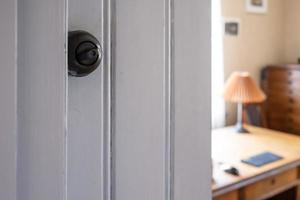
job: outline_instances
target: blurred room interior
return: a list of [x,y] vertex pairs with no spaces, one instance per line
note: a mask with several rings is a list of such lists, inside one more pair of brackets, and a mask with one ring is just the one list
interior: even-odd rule
[[300,0],[212,0],[212,149],[212,163],[213,167],[212,190],[214,200],[243,200],[270,199],[289,200],[300,199],[300,178],[299,174],[300,158],[300,14]]

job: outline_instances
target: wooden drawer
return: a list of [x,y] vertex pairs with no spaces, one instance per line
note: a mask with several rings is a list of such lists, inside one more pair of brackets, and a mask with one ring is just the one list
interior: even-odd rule
[[268,128],[281,131],[298,135],[300,134],[300,119],[299,114],[297,115],[286,112],[287,113],[282,112],[282,113],[277,112],[279,113],[270,112],[267,116],[267,120]]
[[277,108],[274,106],[283,107],[287,107],[300,108],[300,98],[295,96],[280,96],[274,97],[268,96],[266,102],[268,106],[267,108],[272,108],[270,109]]
[[292,97],[299,98],[300,100],[300,88],[298,89],[293,88],[289,88],[285,90],[268,90],[264,91],[266,95],[270,98],[285,97]]
[[300,135],[300,130],[299,126],[289,125],[279,123],[272,121],[268,123],[268,128],[271,129],[283,132],[292,134],[296,135]]
[[213,198],[213,200],[238,200],[238,191],[234,191],[229,193]]
[[281,68],[277,69],[275,69],[266,71],[265,74],[265,80],[278,81],[285,81],[293,79],[294,80],[299,80],[300,82],[300,70],[296,70]]
[[271,195],[275,195],[283,190],[288,189],[292,186],[297,182],[297,171],[299,171],[296,168],[292,169],[282,173],[255,183],[246,187],[242,190],[242,194],[243,200],[258,200],[266,198],[270,196],[271,193]]
[[277,120],[283,124],[290,124],[290,123],[300,127],[300,118],[299,114],[295,114],[291,112],[287,112],[283,113],[271,111],[268,114],[268,119],[273,121]]
[[265,110],[268,114],[268,115],[273,113],[277,113],[281,115],[281,116],[285,116],[287,114],[292,114],[298,117],[300,116],[300,103],[299,106],[296,104],[280,104],[280,102],[273,102],[266,105]]
[[271,80],[266,83],[263,83],[262,86],[263,90],[267,92],[267,91],[272,90],[281,91],[285,91],[291,89],[291,88],[299,91],[300,87],[300,80],[294,81],[296,80],[282,81],[275,81]]

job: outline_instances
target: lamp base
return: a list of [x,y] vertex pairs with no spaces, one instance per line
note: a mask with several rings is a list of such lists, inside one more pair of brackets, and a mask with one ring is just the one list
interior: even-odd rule
[[250,133],[243,125],[244,124],[238,123],[237,123],[235,128],[236,132],[241,134]]
[[237,133],[249,133],[249,132],[246,128],[245,129],[243,125],[244,121],[244,115],[243,110],[244,112],[244,107],[243,103],[240,102],[236,105],[238,105],[237,120],[236,129]]

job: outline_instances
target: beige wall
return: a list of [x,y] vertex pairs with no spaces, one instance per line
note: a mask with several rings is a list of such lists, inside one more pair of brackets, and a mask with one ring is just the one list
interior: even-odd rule
[[[284,63],[284,28],[284,3],[286,0],[269,0],[269,8],[267,14],[254,14],[246,12],[245,4],[245,0],[222,0],[222,14],[224,18],[239,18],[241,23],[240,32],[239,37],[225,36],[224,39],[224,51],[225,79],[235,70],[249,71],[253,78],[258,82],[261,68],[269,64],[276,63]],[[230,124],[234,123],[236,118],[235,105],[233,104],[227,104],[227,123]],[[300,0],[289,0],[295,2]],[[300,14],[298,6],[298,13]]]
[[297,62],[299,57],[300,57],[300,1],[298,0],[281,0],[285,2],[284,13],[285,11],[284,30],[284,36],[285,40],[284,45],[284,62],[287,63],[293,63]]

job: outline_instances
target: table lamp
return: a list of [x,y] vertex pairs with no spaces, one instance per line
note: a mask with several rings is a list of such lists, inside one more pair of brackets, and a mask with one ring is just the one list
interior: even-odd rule
[[263,102],[266,98],[266,97],[262,90],[256,85],[254,81],[250,76],[248,72],[233,72],[226,82],[223,95],[224,95],[224,99],[229,102],[232,102],[237,103],[237,118],[236,131],[239,133],[248,133],[248,131],[243,127],[244,121],[243,111],[245,103],[246,104]]

